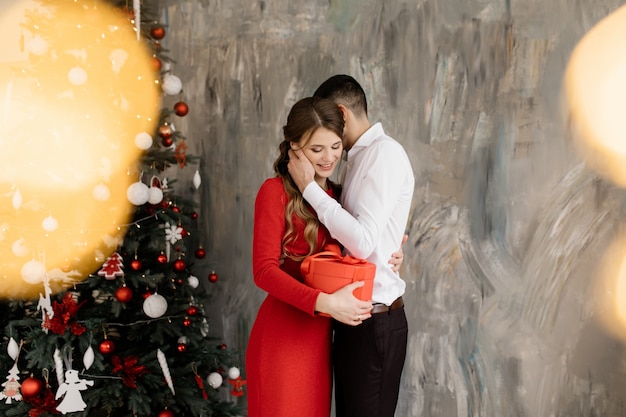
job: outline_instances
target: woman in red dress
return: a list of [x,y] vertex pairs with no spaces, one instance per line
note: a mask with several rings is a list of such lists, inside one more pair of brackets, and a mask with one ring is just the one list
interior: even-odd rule
[[248,398],[248,417],[326,417],[330,416],[332,383],[331,358],[331,319],[317,314],[324,313],[348,325],[358,325],[354,317],[368,318],[372,306],[370,302],[359,300],[351,294],[362,282],[353,283],[330,295],[304,285],[299,266],[306,256],[321,251],[327,243],[336,243],[305,202],[288,173],[288,149],[301,149],[315,167],[315,180],[334,197],[338,197],[339,188],[329,180],[342,154],[343,118],[336,104],[329,100],[313,97],[300,100],[293,106],[283,129],[284,139],[279,148],[280,154],[273,166],[277,176],[266,180],[259,189],[255,204],[253,247],[253,272],[256,285],[268,293],[260,308],[249,339],[246,355],[246,371]]

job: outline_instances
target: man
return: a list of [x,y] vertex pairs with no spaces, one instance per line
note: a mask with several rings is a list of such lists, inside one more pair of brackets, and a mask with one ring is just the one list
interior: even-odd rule
[[[306,199],[333,237],[340,241],[352,256],[367,259],[377,265],[372,301],[374,305],[370,318],[364,319],[360,326],[349,326],[335,321],[333,357],[336,382],[335,389],[336,417],[393,417],[397,402],[401,375],[405,359],[408,329],[402,296],[407,285],[387,262],[388,256],[401,244],[408,219],[414,187],[414,174],[406,152],[398,142],[386,135],[380,123],[372,125],[368,119],[366,96],[361,86],[352,76],[336,74],[321,85],[313,95],[331,99],[338,104],[345,121],[343,144],[347,154],[347,165],[340,204],[329,196],[313,180],[313,165],[298,151],[290,151],[289,172]],[[354,321],[361,321],[362,317],[356,316]]]

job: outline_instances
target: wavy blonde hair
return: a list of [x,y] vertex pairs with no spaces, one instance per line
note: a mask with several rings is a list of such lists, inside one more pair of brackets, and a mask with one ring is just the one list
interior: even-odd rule
[[[299,262],[307,256],[319,251],[318,240],[318,232],[320,223],[313,211],[303,198],[301,193],[289,173],[287,167],[289,160],[288,152],[291,148],[291,144],[295,143],[299,148],[304,148],[312,136],[319,128],[325,128],[334,132],[341,138],[343,134],[344,122],[342,115],[336,103],[330,100],[318,97],[309,97],[300,100],[293,105],[287,118],[287,122],[283,129],[284,140],[279,145],[279,156],[274,163],[274,170],[277,176],[282,178],[283,185],[289,199],[285,209],[286,230],[282,242],[284,255]],[[286,249],[289,243],[295,241],[298,237],[294,227],[293,220],[294,215],[305,221],[304,238],[310,247],[308,253],[303,255],[291,253]],[[329,185],[333,188],[334,196],[338,197],[340,190],[340,186],[329,181]]]

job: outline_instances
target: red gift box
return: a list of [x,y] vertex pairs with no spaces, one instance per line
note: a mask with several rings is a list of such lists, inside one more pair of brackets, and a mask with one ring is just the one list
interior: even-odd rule
[[307,285],[321,290],[326,293],[332,293],[349,284],[356,281],[365,281],[365,285],[353,291],[354,296],[362,300],[367,301],[371,300],[373,289],[373,285],[376,268],[375,264],[371,263],[366,260],[353,257],[349,255],[343,256],[337,252],[332,250],[328,250],[311,255],[304,259],[301,265],[301,272]]

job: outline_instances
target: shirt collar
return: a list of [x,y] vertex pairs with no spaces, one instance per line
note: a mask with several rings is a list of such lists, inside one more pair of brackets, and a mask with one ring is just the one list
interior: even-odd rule
[[373,125],[360,136],[352,147],[348,152],[349,156],[352,153],[357,151],[357,148],[363,148],[368,146],[376,139],[381,136],[385,134],[381,123],[379,121]]

